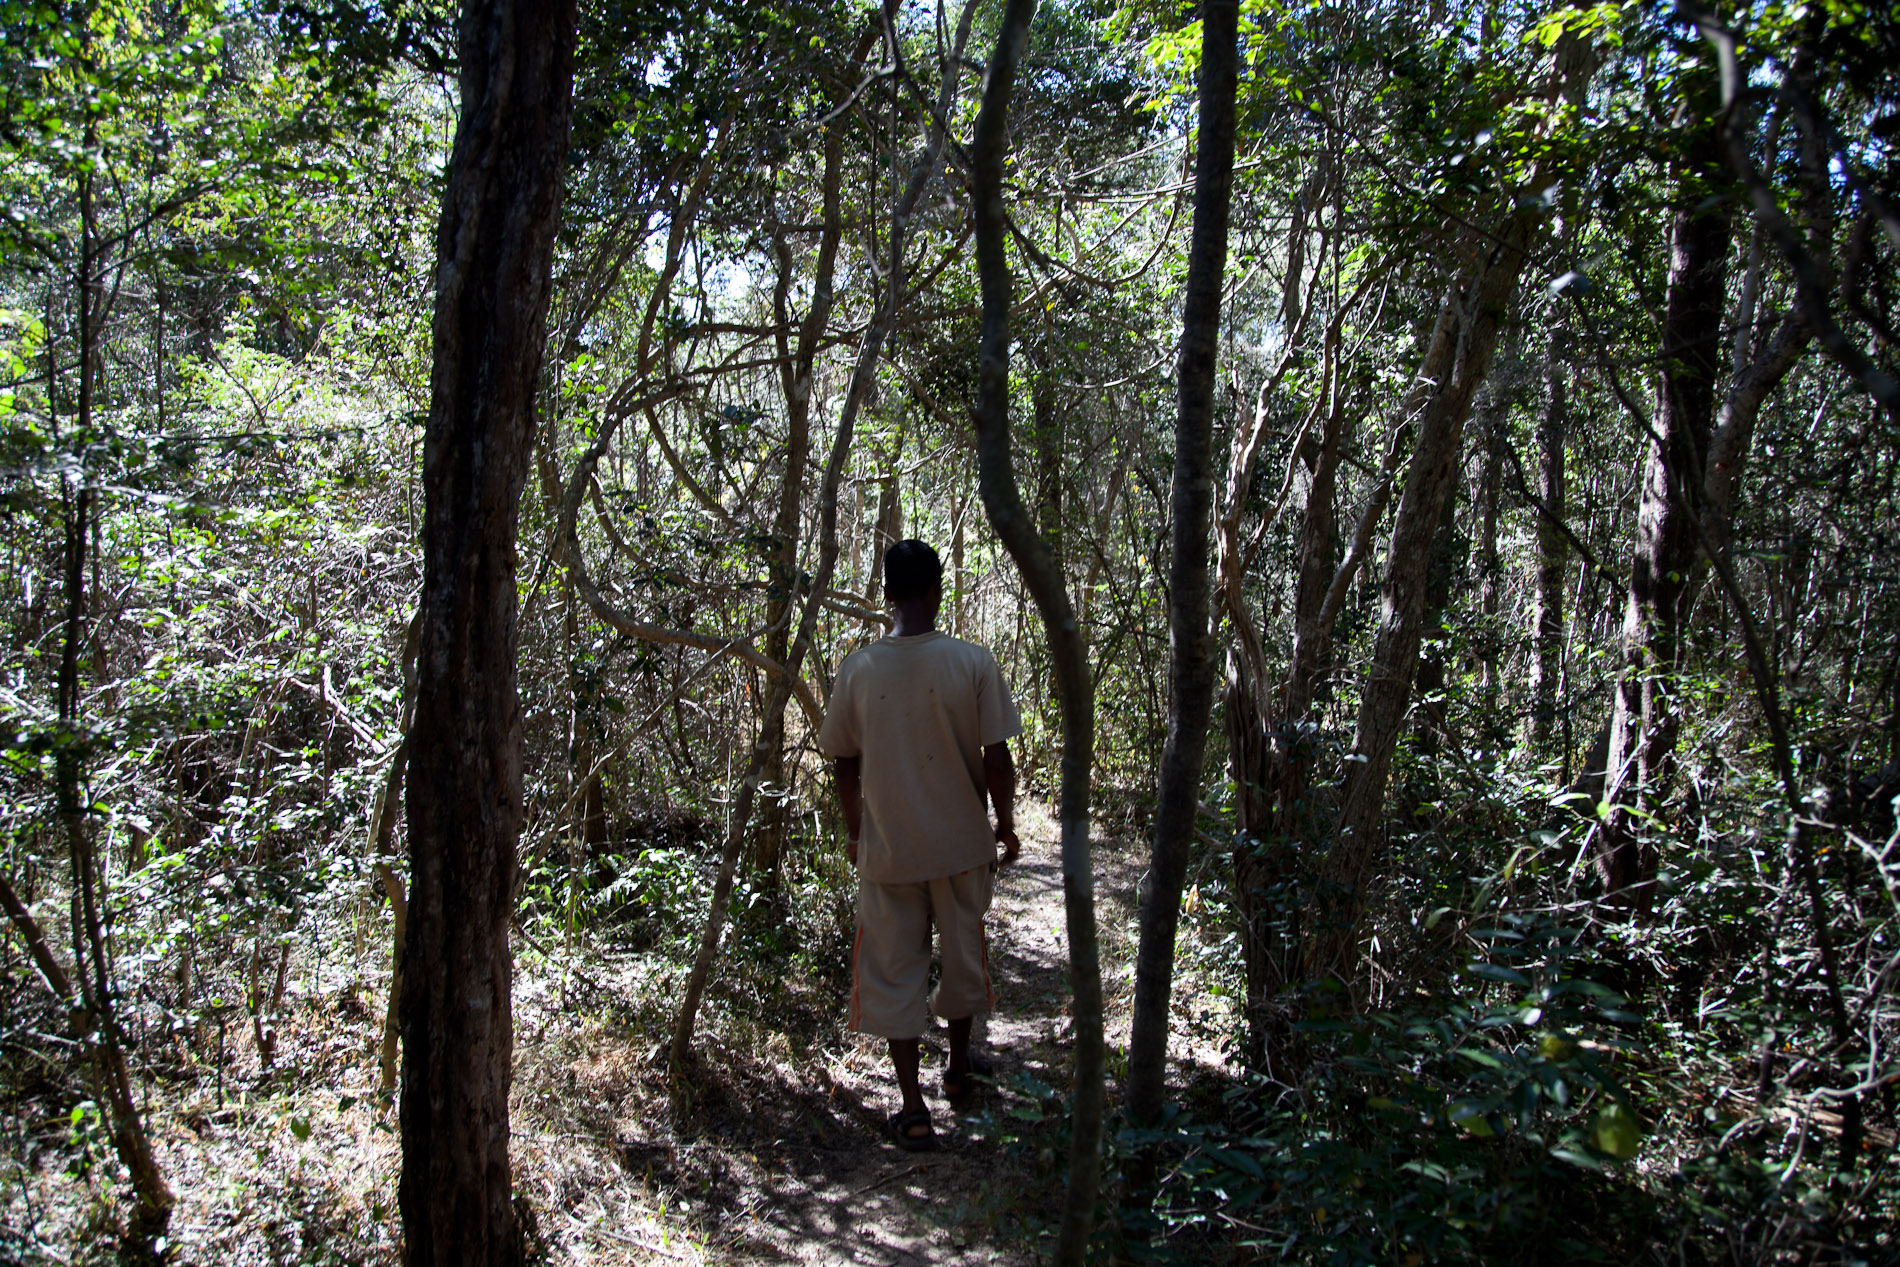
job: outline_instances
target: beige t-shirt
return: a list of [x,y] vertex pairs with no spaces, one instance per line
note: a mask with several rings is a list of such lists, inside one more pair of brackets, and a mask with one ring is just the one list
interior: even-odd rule
[[910,637],[887,636],[847,656],[839,672],[816,744],[831,757],[860,757],[863,812],[858,869],[862,880],[889,885],[925,881],[988,865],[997,855],[987,805],[982,749],[1020,734],[1021,722],[993,656],[985,648],[934,631]]

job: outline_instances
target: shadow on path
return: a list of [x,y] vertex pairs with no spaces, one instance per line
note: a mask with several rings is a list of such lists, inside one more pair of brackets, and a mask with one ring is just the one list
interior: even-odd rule
[[[743,1157],[724,1151],[732,1183],[707,1194],[725,1213],[703,1260],[735,1262],[852,1263],[893,1267],[912,1264],[1027,1263],[1036,1259],[1035,1246],[1009,1242],[994,1221],[1003,1208],[1033,1209],[1060,1201],[1061,1179],[1036,1180],[1029,1161],[1013,1160],[984,1130],[982,1115],[1003,1113],[1012,1096],[999,1088],[986,1089],[971,1119],[957,1120],[937,1092],[946,1051],[940,1031],[925,1038],[924,1087],[941,1144],[936,1152],[911,1154],[895,1146],[884,1126],[898,1099],[881,1040],[860,1039],[830,1068],[812,1070],[806,1087],[761,1086],[732,1089],[752,1117],[743,1133],[756,1141],[772,1128],[772,1143]],[[988,926],[990,963],[998,1009],[977,1025],[978,1049],[990,1057],[1002,1088],[1024,1073],[1057,1087],[1068,1079],[1068,992],[1062,878],[1053,843],[1053,824],[1040,815],[1027,825],[1024,861],[1000,873]],[[639,1157],[624,1156],[623,1164],[638,1171]],[[706,1156],[694,1168],[707,1174]]]

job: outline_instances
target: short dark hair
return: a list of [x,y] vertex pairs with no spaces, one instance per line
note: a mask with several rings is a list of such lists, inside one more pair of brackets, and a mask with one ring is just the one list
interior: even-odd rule
[[885,554],[883,563],[885,591],[888,599],[898,601],[923,597],[935,586],[940,585],[943,577],[943,567],[939,556],[932,547],[920,540],[907,539],[894,544]]

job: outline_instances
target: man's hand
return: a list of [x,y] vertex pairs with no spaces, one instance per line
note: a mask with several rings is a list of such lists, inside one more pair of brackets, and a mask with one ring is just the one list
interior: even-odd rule
[[995,840],[1004,847],[995,865],[1000,866],[1012,865],[1020,857],[1021,846],[1014,827],[1015,769],[1007,740],[983,748],[982,759],[987,791],[996,816]]

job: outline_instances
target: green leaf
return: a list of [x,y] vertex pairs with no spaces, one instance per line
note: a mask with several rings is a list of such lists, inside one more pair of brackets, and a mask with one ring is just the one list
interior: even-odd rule
[[1264,1171],[1255,1159],[1243,1153],[1221,1148],[1209,1148],[1206,1154],[1232,1169],[1240,1171],[1256,1179],[1264,1178]]
[[1530,979],[1516,970],[1500,965],[1484,962],[1475,962],[1467,965],[1466,971],[1471,975],[1490,980],[1526,987],[1531,985]]
[[1635,1112],[1620,1102],[1612,1102],[1598,1111],[1593,1126],[1594,1142],[1601,1151],[1621,1161],[1634,1157],[1640,1147],[1644,1132]]

